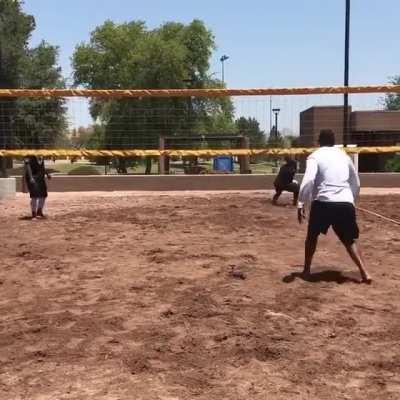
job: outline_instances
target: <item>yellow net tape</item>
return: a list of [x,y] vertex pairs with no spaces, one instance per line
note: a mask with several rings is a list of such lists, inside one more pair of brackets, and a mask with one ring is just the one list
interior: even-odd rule
[[333,94],[352,93],[400,93],[400,85],[374,85],[376,86],[324,87],[275,88],[237,89],[130,89],[124,90],[102,89],[42,89],[38,90],[32,89],[0,89],[0,97],[93,97],[116,98],[128,97],[133,98],[156,97],[185,97],[189,96],[206,97],[241,96],[285,95]]
[[[316,149],[314,148],[268,148],[266,149],[212,149],[190,150],[175,150],[171,149],[165,150],[91,150],[81,149],[77,150],[69,149],[36,149],[0,150],[0,157],[13,157],[17,158],[32,155],[40,156],[48,158],[61,158],[82,157],[86,158],[103,157],[144,157],[148,156],[153,157],[165,156],[180,157],[194,156],[201,157],[213,157],[221,155],[238,156],[255,156],[268,155],[272,156],[297,155],[308,155]],[[348,154],[395,153],[400,152],[400,146],[382,146],[380,147],[348,147],[344,149]]]

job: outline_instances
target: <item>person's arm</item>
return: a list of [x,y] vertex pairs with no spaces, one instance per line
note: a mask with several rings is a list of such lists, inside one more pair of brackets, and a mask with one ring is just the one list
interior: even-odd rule
[[44,168],[45,176],[48,177],[46,178],[50,180],[52,178],[50,173],[49,172],[46,168]]
[[46,169],[45,165],[45,161],[44,158],[41,162],[41,173],[43,176],[43,178],[47,177],[47,179],[51,179],[51,176],[47,169]]
[[315,180],[318,170],[318,166],[317,162],[312,156],[307,159],[306,169],[300,188],[298,204],[298,220],[300,224],[305,217],[304,208],[304,204],[311,198],[312,194],[314,188]]
[[283,165],[279,170],[275,178],[274,183],[276,184],[280,184],[281,182],[282,175],[283,171]]
[[27,172],[27,176],[29,180],[30,183],[33,184],[35,183],[34,176],[33,178],[32,170],[30,166],[29,162],[25,162],[25,167]]
[[356,201],[359,195],[360,191],[360,182],[358,174],[352,161],[350,157],[349,158],[349,183],[351,190],[353,194],[354,201]]
[[293,181],[297,172],[297,168],[296,166],[292,166],[290,170],[290,182],[294,182]]

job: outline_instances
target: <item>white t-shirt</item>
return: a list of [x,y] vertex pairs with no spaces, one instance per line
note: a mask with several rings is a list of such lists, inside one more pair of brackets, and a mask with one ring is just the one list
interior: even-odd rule
[[359,194],[360,186],[359,178],[352,161],[348,155],[341,149],[334,147],[321,147],[310,155],[307,159],[306,169],[300,189],[298,207],[302,208],[304,203],[315,200],[326,202],[346,202],[354,204]]

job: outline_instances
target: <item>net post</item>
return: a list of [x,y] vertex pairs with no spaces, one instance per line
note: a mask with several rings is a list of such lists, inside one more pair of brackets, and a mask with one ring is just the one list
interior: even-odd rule
[[[161,176],[162,175],[166,174],[166,156],[164,155],[160,155],[159,157],[158,172]],[[159,141],[159,150],[164,150],[165,148],[165,138],[162,136],[160,136]]]
[[[240,174],[245,174],[249,173],[250,167],[250,157],[247,155],[237,157],[239,158],[240,170]],[[240,140],[240,145],[242,149],[249,149],[250,147],[250,141],[248,137],[246,136],[242,136]]]
[[[357,173],[359,172],[359,154],[357,153],[353,153],[352,156],[354,166]],[[357,144],[349,144],[348,146],[349,148],[353,148],[357,147]]]

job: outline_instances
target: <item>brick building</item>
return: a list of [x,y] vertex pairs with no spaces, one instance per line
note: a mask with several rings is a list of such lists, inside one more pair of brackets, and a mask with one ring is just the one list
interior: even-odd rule
[[[349,143],[361,146],[376,146],[395,145],[400,143],[400,111],[386,111],[382,110],[364,111],[353,111],[349,106]],[[321,129],[332,129],[335,133],[337,145],[343,143],[343,106],[314,106],[300,113],[300,144],[305,147],[316,146],[319,133]],[[364,172],[383,171],[387,160],[392,155],[378,154],[362,154],[359,158],[359,171]]]
[[[320,130],[323,129],[332,129],[335,133],[336,139],[336,143],[343,143],[343,106],[314,106],[300,113],[300,142],[302,146],[307,147],[316,146]],[[351,107],[348,106],[349,116],[351,112]]]

